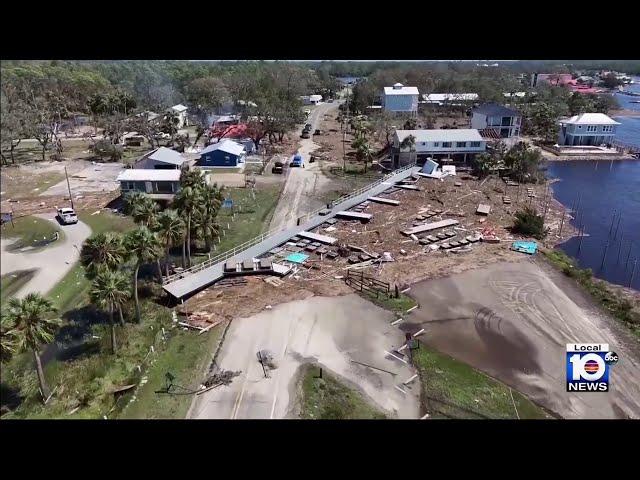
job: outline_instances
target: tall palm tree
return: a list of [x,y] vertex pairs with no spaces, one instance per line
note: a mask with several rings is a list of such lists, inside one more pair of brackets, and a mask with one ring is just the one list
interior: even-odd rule
[[121,325],[125,323],[122,314],[122,304],[125,303],[130,296],[129,283],[124,273],[116,271],[112,271],[105,269],[101,269],[97,274],[93,280],[89,294],[92,301],[102,308],[108,309],[110,321],[112,354],[116,354],[117,349],[114,318],[114,309],[119,308]]
[[156,220],[156,215],[159,208],[157,203],[153,200],[147,197],[145,197],[134,206],[131,213],[133,218],[136,223],[152,228]]
[[80,254],[80,262],[84,266],[88,278],[94,278],[100,268],[106,268],[112,270],[117,269],[127,257],[127,253],[121,236],[111,232],[95,234],[88,238],[83,245]]
[[[175,210],[168,209],[162,212],[157,216],[156,229],[157,234],[165,247],[165,265],[166,275],[169,276],[169,252],[171,247],[181,241],[184,249],[185,223]],[[183,256],[183,268],[184,266],[185,260]]]
[[159,277],[162,282],[162,274],[159,263],[159,259],[162,255],[162,246],[158,237],[150,230],[146,227],[142,226],[137,229],[127,233],[125,239],[125,244],[130,254],[136,258],[135,268],[133,275],[133,289],[137,321],[140,322],[140,311],[138,293],[138,274],[141,266],[152,262],[157,262]]
[[204,177],[201,170],[197,168],[193,168],[195,169],[182,170],[180,180],[180,184],[182,188],[189,187],[204,186],[205,182]]
[[34,356],[39,384],[42,396],[45,401],[50,396],[50,391],[45,379],[39,351],[41,346],[51,342],[61,322],[59,318],[53,316],[56,310],[50,300],[37,293],[31,293],[22,299],[12,298],[8,301],[8,305],[5,322],[9,322],[17,332],[17,345],[19,351],[31,350]]
[[194,220],[196,234],[204,239],[206,251],[210,251],[212,242],[219,234],[220,228],[216,221],[217,215],[224,199],[224,196],[221,189],[215,183],[212,185],[206,185],[201,190],[201,198],[202,202],[200,208],[196,209]]
[[[408,148],[410,153],[411,153],[415,152],[416,138],[412,135],[408,135],[408,136],[403,139],[403,140],[400,144],[400,148],[402,149],[406,149]],[[415,161],[412,162],[415,163]]]
[[126,215],[132,215],[137,206],[144,202],[148,199],[145,194],[139,191],[133,191],[125,194],[123,199],[124,203],[123,210]]
[[186,237],[185,241],[188,264],[191,267],[191,241],[192,219],[196,211],[199,207],[201,203],[201,196],[202,186],[188,186],[181,188],[175,198],[175,204],[179,212],[186,217]]

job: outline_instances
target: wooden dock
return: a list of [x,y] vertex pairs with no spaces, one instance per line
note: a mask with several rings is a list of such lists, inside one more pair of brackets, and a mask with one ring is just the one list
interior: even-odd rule
[[431,223],[423,224],[407,230],[401,231],[401,233],[407,236],[413,235],[430,231],[451,226],[459,224],[458,220],[450,219],[445,219],[440,221]]
[[397,206],[400,204],[400,201],[386,198],[371,196],[373,197],[368,197],[368,200],[373,202],[390,205]]

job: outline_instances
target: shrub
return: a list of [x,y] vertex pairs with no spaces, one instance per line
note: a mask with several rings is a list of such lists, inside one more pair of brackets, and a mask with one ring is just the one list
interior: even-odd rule
[[533,237],[537,239],[543,239],[549,231],[544,226],[544,220],[542,216],[538,215],[536,210],[530,207],[525,207],[525,209],[516,213],[514,224],[512,231],[520,234]]
[[92,151],[101,159],[107,158],[111,161],[118,161],[122,158],[123,154],[123,147],[120,145],[113,144],[107,140],[98,140],[95,144],[91,146]]

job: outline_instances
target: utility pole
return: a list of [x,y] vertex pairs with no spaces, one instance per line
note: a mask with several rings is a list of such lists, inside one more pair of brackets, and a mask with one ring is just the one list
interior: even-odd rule
[[64,167],[66,179],[68,187],[69,197],[71,205],[71,208],[74,209],[74,206],[72,197],[68,175],[66,166]]

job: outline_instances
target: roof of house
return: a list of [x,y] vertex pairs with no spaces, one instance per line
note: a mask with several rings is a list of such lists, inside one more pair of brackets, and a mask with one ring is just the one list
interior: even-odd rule
[[515,110],[511,109],[499,104],[495,103],[488,103],[473,109],[473,113],[478,113],[483,114],[489,116],[506,116],[511,117],[516,116],[520,116],[520,113]]
[[417,142],[452,141],[450,142],[463,141],[481,141],[483,140],[477,129],[426,129],[424,130],[396,130],[396,134],[400,143],[401,142],[410,135],[414,136]]
[[117,176],[117,181],[180,181],[181,170],[175,169],[126,169]]
[[446,101],[453,100],[470,101],[479,99],[477,93],[434,93],[432,94],[427,94],[423,95],[424,100],[429,101]]
[[502,94],[504,95],[502,96],[509,97],[524,97],[526,96],[526,92],[506,92]]
[[214,151],[218,150],[238,156],[244,152],[244,147],[241,145],[231,140],[225,139],[220,142],[210,145],[201,151],[200,154],[205,154]]
[[561,121],[561,123],[573,124],[590,125],[619,125],[620,123],[612,119],[608,116],[604,114],[600,113],[584,113]]
[[182,112],[187,110],[187,107],[181,104],[177,104],[170,108],[173,110],[177,112]]
[[185,162],[185,158],[178,152],[174,150],[164,147],[160,147],[152,152],[146,157],[156,161],[170,164],[180,166]]
[[384,91],[385,95],[419,95],[418,87],[404,87],[401,83],[397,83],[392,87],[384,87]]
[[322,99],[322,95],[314,94],[312,95],[310,95],[309,98],[312,101],[321,101]]

